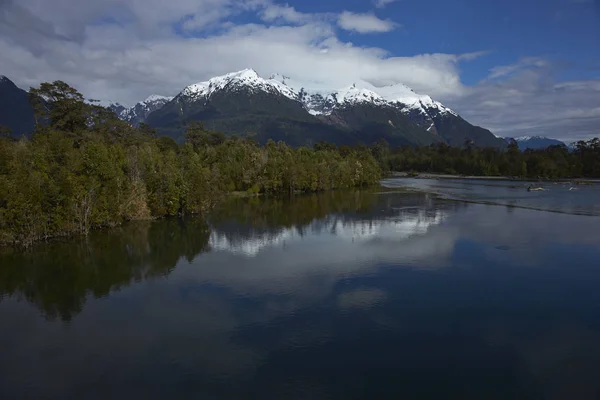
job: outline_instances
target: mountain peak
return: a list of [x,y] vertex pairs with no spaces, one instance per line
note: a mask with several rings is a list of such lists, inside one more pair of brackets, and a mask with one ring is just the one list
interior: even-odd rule
[[153,95],[148,96],[142,103],[147,103],[152,102],[163,101],[167,102],[172,100],[174,98],[171,96],[165,96],[153,94]]
[[331,96],[335,98],[338,103],[352,102],[371,102],[376,104],[384,102],[384,100],[381,96],[374,92],[368,89],[362,88],[357,88],[356,83],[351,86],[346,88],[332,93]]
[[523,136],[514,138],[514,140],[519,141],[538,140],[553,140],[547,137],[539,136],[535,135],[537,136]]
[[11,85],[16,87],[16,85],[7,77],[3,75],[0,75],[0,84],[6,84]]
[[89,99],[85,99],[85,102],[88,104],[100,106],[102,107],[114,109],[116,107],[124,107],[123,105],[118,102],[110,100],[102,100],[90,98]]
[[186,87],[178,97],[188,98],[193,101],[199,98],[208,98],[217,91],[225,89],[232,89],[249,88],[255,91],[263,91],[281,94],[291,99],[295,99],[298,97],[296,92],[278,80],[272,79],[265,79],[259,76],[257,72],[253,69],[246,69],[211,78],[207,81],[200,82]]

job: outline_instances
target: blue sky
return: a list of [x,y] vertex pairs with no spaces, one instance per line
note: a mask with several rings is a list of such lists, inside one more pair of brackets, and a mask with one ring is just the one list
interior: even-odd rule
[[307,12],[332,12],[344,8],[361,13],[373,11],[379,17],[397,22],[403,26],[392,31],[373,36],[342,33],[341,38],[359,45],[383,47],[394,55],[409,56],[427,53],[445,53],[458,54],[482,51],[489,51],[487,55],[462,66],[462,80],[467,84],[473,84],[486,77],[492,68],[499,65],[508,65],[523,57],[543,57],[555,62],[560,79],[600,78],[600,6],[594,0],[514,0],[494,1],[460,0],[449,1],[441,0],[420,1],[412,0],[398,0],[390,3],[384,8],[373,8],[372,3],[367,1],[345,1],[339,0],[321,1],[309,0],[288,3],[295,5],[297,10]]
[[501,1],[451,0],[303,0],[168,0],[52,0],[52,7],[46,0],[2,0],[0,6],[0,71],[25,89],[47,80],[62,79],[72,84],[88,97],[130,105],[152,94],[175,95],[185,86],[217,75],[252,67],[264,76],[279,72],[305,83],[337,88],[356,82],[364,82],[376,86],[403,83],[442,102],[471,122],[488,128],[500,136],[544,135],[570,141],[600,135],[600,6],[597,0],[507,0]]

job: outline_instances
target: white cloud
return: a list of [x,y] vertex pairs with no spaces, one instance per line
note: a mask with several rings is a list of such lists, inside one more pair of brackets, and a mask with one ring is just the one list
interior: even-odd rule
[[[525,58],[514,64],[493,68],[485,81],[467,88],[461,81],[460,65],[482,56],[484,52],[462,54],[424,54],[407,57],[395,57],[382,48],[355,45],[338,38],[337,23],[354,32],[382,32],[399,26],[370,14],[339,13],[313,14],[300,11],[291,6],[267,0],[171,0],[167,3],[160,0],[54,0],[51,8],[42,0],[2,0],[0,8],[0,72],[25,89],[45,81],[61,79],[75,86],[88,97],[131,104],[152,94],[175,95],[185,86],[220,74],[251,67],[263,75],[281,73],[300,81],[310,81],[330,87],[341,87],[361,80],[379,86],[402,82],[445,103],[469,120],[502,135],[541,133],[563,138],[597,135],[599,98],[598,81],[572,82],[556,86],[551,63],[541,58]],[[233,24],[239,20],[259,21],[255,23]]]
[[[429,54],[412,57],[390,57],[385,49],[370,47],[358,47],[340,40],[334,28],[335,16],[302,13],[289,6],[259,0],[171,0],[168,7],[158,0],[143,3],[138,0],[80,2],[76,0],[60,0],[55,10],[49,10],[38,0],[18,0],[8,4],[0,15],[0,71],[25,89],[42,81],[62,79],[74,85],[88,97],[118,101],[129,104],[154,93],[174,95],[186,85],[234,70],[252,67],[265,76],[278,71],[299,80],[315,80],[335,86],[344,86],[353,81],[366,80],[377,85],[404,82],[418,90],[436,95],[462,90],[457,68],[461,56],[448,54]],[[246,13],[257,15],[268,23],[235,25],[225,25],[229,16]],[[221,31],[200,38],[178,36],[172,29],[173,24],[188,32],[219,25]],[[72,28],[79,23],[81,34],[66,37],[62,34]],[[99,19],[119,23],[98,23]]]
[[300,24],[308,22],[314,19],[316,17],[313,15],[299,12],[295,10],[295,8],[288,5],[269,4],[263,9],[261,13],[261,17],[264,21],[269,22],[285,22],[295,24]]
[[497,66],[491,69],[488,79],[494,79],[508,76],[513,74],[516,72],[531,68],[541,68],[546,67],[549,65],[547,61],[543,59],[534,57],[520,59],[517,63],[509,65],[501,66]]
[[509,76],[503,80],[488,79],[475,86],[467,89],[459,96],[450,95],[444,100],[456,105],[455,109],[471,122],[482,125],[503,137],[516,137],[526,135],[537,135],[546,136],[569,142],[600,135],[600,81],[596,80],[556,83],[552,77],[551,63],[546,60],[519,63],[527,66],[517,68],[512,66],[492,69],[490,77]]
[[397,0],[374,0],[374,5],[378,8],[384,8],[388,5],[394,2],[399,1]]
[[354,13],[347,11],[345,11],[340,14],[338,21],[338,25],[344,30],[353,31],[360,33],[382,33],[394,30],[399,25],[392,21],[379,19],[378,17],[371,13],[367,13],[363,14],[359,13]]

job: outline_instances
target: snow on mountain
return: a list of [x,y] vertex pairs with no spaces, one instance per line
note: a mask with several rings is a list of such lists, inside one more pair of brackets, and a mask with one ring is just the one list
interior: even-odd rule
[[438,112],[443,115],[448,114],[456,116],[459,115],[439,102],[435,101],[428,95],[421,95],[414,92],[414,90],[403,84],[397,84],[374,89],[388,102],[394,104],[405,105],[404,109],[408,111],[411,110],[416,110],[423,113],[428,113],[429,110],[433,110]]
[[252,69],[245,69],[240,71],[229,73],[225,75],[214,77],[207,81],[200,82],[187,87],[176,97],[188,99],[194,101],[198,99],[207,99],[216,92],[225,89],[234,90],[242,88],[248,88],[255,91],[262,91],[281,94],[291,99],[297,99],[297,93],[279,81],[272,79],[263,79]]
[[377,105],[387,105],[386,101],[378,94],[368,89],[359,88],[355,84],[338,90],[326,91],[309,91],[302,87],[298,92],[297,100],[301,101],[308,112],[313,115],[330,115],[336,107],[361,103],[369,103]]
[[138,125],[146,120],[147,117],[153,112],[161,108],[172,100],[174,98],[170,97],[158,95],[151,95],[151,96],[131,107],[119,110],[114,108],[112,108],[117,114],[119,118],[132,124],[133,125]]
[[177,97],[186,101],[207,100],[216,92],[222,90],[240,90],[241,88],[280,94],[288,98],[301,102],[309,113],[313,115],[329,115],[338,107],[359,103],[368,103],[376,105],[396,107],[407,113],[418,112],[428,116],[430,112],[435,112],[441,115],[449,114],[457,116],[455,112],[426,95],[419,95],[406,85],[400,84],[382,87],[375,87],[365,82],[358,82],[343,88],[327,88],[327,84],[319,83],[303,83],[281,74],[273,74],[267,79],[260,77],[254,69],[245,69],[240,71],[230,73],[188,86]]
[[168,102],[172,100],[175,97],[164,96],[153,94],[155,95],[151,95],[146,99],[141,103],[165,102],[164,101]]
[[86,103],[103,107],[111,109],[120,108],[126,108],[125,106],[118,102],[109,100],[87,99],[86,99]]

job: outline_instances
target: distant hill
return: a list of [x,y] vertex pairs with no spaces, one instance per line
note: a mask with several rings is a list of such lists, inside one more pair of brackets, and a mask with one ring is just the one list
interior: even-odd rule
[[[524,136],[520,137],[514,138],[518,145],[520,150],[533,149],[544,149],[550,146],[556,145],[567,146],[564,142],[558,140],[545,137],[537,136]],[[511,139],[508,137],[507,141]]]
[[33,110],[29,102],[28,96],[27,92],[17,87],[11,80],[4,76],[0,76],[0,125],[8,127],[14,137],[19,137],[23,135],[28,135],[32,133],[35,127],[35,122]]

